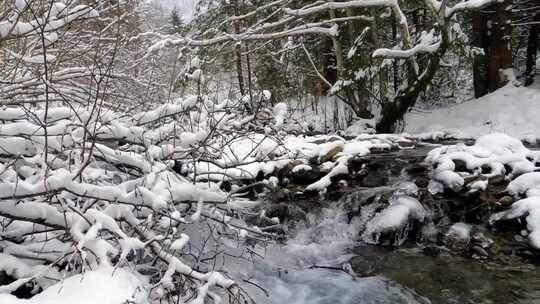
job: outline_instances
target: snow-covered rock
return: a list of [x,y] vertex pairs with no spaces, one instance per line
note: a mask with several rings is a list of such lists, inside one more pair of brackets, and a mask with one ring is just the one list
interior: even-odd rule
[[[464,185],[464,176],[473,175],[482,175],[487,178],[507,175],[510,179],[522,174],[523,176],[518,177],[508,189],[510,192],[518,194],[521,191],[525,191],[536,183],[536,173],[531,173],[537,169],[536,162],[540,157],[540,153],[526,148],[521,141],[505,134],[499,133],[494,133],[482,136],[477,139],[474,145],[470,146],[463,144],[459,144],[447,146],[442,146],[429,152],[426,158],[427,162],[432,164],[435,168],[433,175],[433,179],[451,189],[458,190]],[[471,189],[477,189],[485,186],[481,183],[476,183],[473,188],[472,185],[466,185]],[[456,161],[465,165],[456,168]],[[511,168],[511,172],[507,172],[506,168]],[[457,169],[464,170],[458,174]]]
[[[408,233],[404,230],[411,220],[423,221],[427,215],[427,211],[417,199],[413,197],[404,195],[400,195],[390,199],[389,201],[390,205],[377,214],[366,224],[366,228],[362,237],[363,240],[371,243],[378,243],[381,234],[389,232]],[[404,241],[404,238],[400,238],[397,242]]]
[[123,268],[116,269],[103,267],[95,270],[90,271],[70,277],[46,289],[30,299],[26,300],[17,298],[8,294],[0,294],[0,303],[5,304],[70,304],[74,303],[85,304],[114,304],[123,303],[146,304],[148,303],[147,285],[142,278]]

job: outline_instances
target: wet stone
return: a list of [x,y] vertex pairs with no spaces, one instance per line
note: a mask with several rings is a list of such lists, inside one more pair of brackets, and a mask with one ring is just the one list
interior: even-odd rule
[[428,170],[427,170],[426,166],[419,164],[414,164],[406,168],[406,172],[410,175],[415,176],[426,174]]
[[301,169],[296,171],[291,171],[289,175],[290,179],[291,182],[296,184],[305,185],[315,182],[321,178],[324,174],[317,169],[319,168],[314,168],[310,170],[305,169]]
[[499,185],[505,183],[505,176],[501,175],[497,175],[495,176],[489,177],[488,182],[489,185]]
[[489,174],[493,171],[492,170],[491,166],[485,164],[481,166],[481,173],[484,174]]
[[503,206],[509,206],[513,204],[514,202],[514,198],[510,196],[503,196],[503,197],[499,199],[498,203]]
[[429,184],[429,178],[419,177],[415,179],[414,182],[419,188],[427,188]]
[[477,181],[485,180],[485,177],[481,175],[470,175],[472,176],[468,176],[464,177],[464,184],[467,185],[473,183]]
[[467,165],[465,161],[459,159],[455,159],[453,160],[455,167],[455,172],[465,172],[470,171],[467,169]]
[[337,154],[343,151],[343,147],[341,146],[337,146],[333,148],[324,155],[319,157],[318,159],[318,163],[323,163],[327,161],[331,161]]

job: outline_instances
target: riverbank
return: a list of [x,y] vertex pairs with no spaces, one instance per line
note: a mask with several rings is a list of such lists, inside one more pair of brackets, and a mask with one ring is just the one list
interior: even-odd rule
[[540,90],[536,87],[517,87],[509,84],[504,87],[483,97],[458,104],[427,111],[410,111],[405,118],[405,132],[413,134],[419,134],[426,138],[444,136],[458,138],[474,138],[491,133],[502,132],[520,139],[535,143],[540,137],[540,106]]

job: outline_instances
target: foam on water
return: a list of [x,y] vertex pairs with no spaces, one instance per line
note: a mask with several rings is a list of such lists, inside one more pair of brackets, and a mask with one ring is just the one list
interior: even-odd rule
[[390,303],[429,303],[412,292],[382,277],[356,277],[344,271],[320,268],[324,267],[347,268],[346,263],[351,257],[350,253],[352,248],[358,245],[357,240],[361,230],[365,225],[367,219],[363,216],[354,217],[350,222],[341,203],[335,203],[316,215],[310,213],[304,227],[297,229],[295,236],[288,240],[284,246],[272,245],[266,248],[259,248],[259,253],[264,258],[255,258],[253,264],[247,261],[236,264],[234,274],[237,280],[252,282],[265,290],[248,283],[244,285],[256,299],[257,303],[280,304],[327,304]]

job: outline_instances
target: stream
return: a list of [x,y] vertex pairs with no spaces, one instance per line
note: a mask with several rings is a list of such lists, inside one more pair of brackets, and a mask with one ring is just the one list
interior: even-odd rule
[[254,249],[260,256],[254,255],[252,263],[238,261],[231,271],[236,279],[242,281],[258,303],[279,304],[299,304],[422,303],[445,304],[470,303],[540,303],[540,273],[535,265],[511,254],[487,258],[476,258],[452,250],[444,243],[433,241],[431,230],[441,231],[456,221],[455,211],[439,210],[434,207],[446,202],[425,204],[425,196],[419,199],[428,210],[431,219],[437,216],[443,220],[430,220],[420,227],[414,223],[408,224],[405,229],[391,236],[379,235],[375,238],[365,233],[369,221],[381,208],[390,197],[398,195],[409,195],[416,177],[409,172],[427,173],[417,169],[431,146],[369,156],[370,165],[378,172],[372,187],[360,187],[345,189],[337,200],[300,199],[289,203],[304,211],[304,216],[289,219],[286,223],[289,229],[287,240],[282,243]]

